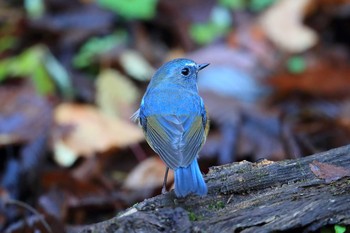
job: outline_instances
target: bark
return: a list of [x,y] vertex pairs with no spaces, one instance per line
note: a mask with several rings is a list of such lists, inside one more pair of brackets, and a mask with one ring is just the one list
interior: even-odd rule
[[294,160],[289,160],[277,162],[265,161],[257,163],[252,163],[245,161],[211,168],[205,178],[210,192],[205,197],[189,196],[183,199],[176,199],[173,192],[145,200],[128,209],[116,217],[107,221],[91,225],[82,230],[81,233],[104,232],[238,232],[307,232],[319,230],[324,227],[336,224],[341,225],[350,225],[350,145],[325,152]]

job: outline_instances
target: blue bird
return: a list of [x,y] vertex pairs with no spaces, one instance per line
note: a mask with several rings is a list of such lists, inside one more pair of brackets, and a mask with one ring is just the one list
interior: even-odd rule
[[202,196],[207,194],[207,187],[201,173],[197,160],[198,154],[206,139],[209,127],[209,122],[204,104],[202,98],[198,95],[197,78],[198,72],[210,64],[197,64],[192,60],[180,58],[166,63],[158,69],[152,78],[144,95],[139,109],[131,118],[142,126],[146,140],[151,147],[160,157],[165,163],[167,167],[164,178],[162,193],[166,193],[166,185],[169,168],[174,170],[175,176],[175,193],[177,197],[184,197],[191,193]]

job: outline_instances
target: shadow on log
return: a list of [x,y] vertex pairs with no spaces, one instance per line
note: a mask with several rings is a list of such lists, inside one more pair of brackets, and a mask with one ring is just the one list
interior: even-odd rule
[[294,160],[275,162],[265,160],[259,163],[252,163],[245,161],[211,168],[209,172],[205,177],[209,190],[208,195],[204,197],[192,196],[182,199],[176,199],[173,192],[145,200],[128,209],[116,217],[107,221],[91,225],[82,230],[81,233],[105,232],[109,233],[120,232],[258,232],[303,232],[318,231],[323,227],[336,224],[343,225],[350,225],[350,145],[325,152]]

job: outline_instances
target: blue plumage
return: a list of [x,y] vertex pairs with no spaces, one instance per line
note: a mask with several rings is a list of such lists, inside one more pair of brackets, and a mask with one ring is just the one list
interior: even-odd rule
[[205,142],[208,129],[208,125],[207,114],[202,100],[198,93],[197,84],[197,72],[207,66],[208,64],[199,65],[188,59],[176,59],[167,63],[160,67],[153,77],[142,100],[140,108],[133,116],[134,119],[138,119],[144,131],[147,141],[150,145],[160,156],[167,166],[175,171],[175,194],[180,197],[183,197],[190,193],[195,193],[199,195],[205,195],[207,192],[207,188],[200,171],[197,160],[198,153]]
[[198,195],[202,196],[207,194],[207,187],[205,183],[198,165],[197,159],[194,159],[191,164],[187,167],[180,167],[175,170],[175,190],[176,196],[181,197],[183,197],[190,193],[195,193]]

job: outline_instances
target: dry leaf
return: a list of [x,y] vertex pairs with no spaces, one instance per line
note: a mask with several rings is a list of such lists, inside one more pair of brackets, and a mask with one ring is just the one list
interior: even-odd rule
[[333,165],[316,161],[313,161],[313,162],[309,164],[309,166],[311,170],[315,175],[316,176],[321,179],[325,179],[325,182],[328,183],[335,181],[347,176],[350,176],[350,170],[343,167]]
[[260,23],[268,38],[276,44],[279,48],[284,50],[287,52],[302,52],[310,48],[316,44],[318,39],[316,33],[309,28],[305,26],[302,22],[304,15],[304,10],[308,3],[309,4],[310,0],[281,0],[276,3],[264,13],[260,19]]
[[146,81],[150,79],[151,78],[155,71],[153,67],[147,62],[141,54],[136,51],[132,50],[128,50],[124,52],[123,52],[120,57],[120,63],[127,73],[129,75],[138,80],[142,81]]
[[139,92],[133,83],[126,77],[119,72],[115,70],[110,69],[106,69],[101,72],[98,77],[96,81],[96,103],[103,112],[108,115],[115,117],[120,117],[124,119],[128,119],[132,115],[135,110],[133,107],[133,105],[139,96]]
[[348,77],[350,77],[350,70],[347,64],[341,61],[341,60],[333,62],[326,60],[316,60],[315,64],[309,66],[304,72],[299,74],[281,73],[276,75],[268,80],[268,83],[276,88],[276,94],[281,97],[285,97],[297,93],[301,93],[319,98],[321,97],[326,98],[336,98],[348,96],[350,92],[350,82]]
[[5,145],[19,143],[24,143],[35,140],[46,131],[47,131],[51,124],[52,120],[52,108],[46,98],[38,95],[30,82],[26,80],[13,80],[15,81],[3,84],[0,88],[0,145]]
[[[166,167],[164,163],[157,157],[152,157],[147,159],[142,162],[130,172],[124,183],[125,188],[127,188],[131,190],[152,189],[162,186],[164,178]],[[169,169],[168,179],[168,183],[172,181],[174,178],[173,172]]]
[[60,137],[55,134],[54,141],[54,149],[56,161],[65,166],[73,163],[79,155],[89,156],[95,153],[105,151],[115,147],[123,147],[141,141],[144,137],[141,129],[132,123],[105,115],[96,108],[90,105],[72,104],[66,103],[58,106],[55,110],[55,122],[60,126],[65,126],[70,125],[74,128],[66,135]]

